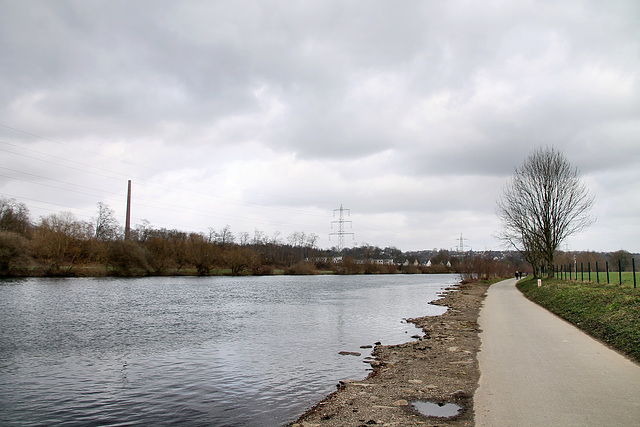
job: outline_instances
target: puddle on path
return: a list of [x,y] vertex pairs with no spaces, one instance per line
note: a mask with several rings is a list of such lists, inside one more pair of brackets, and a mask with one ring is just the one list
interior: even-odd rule
[[412,401],[411,406],[421,414],[428,417],[447,418],[451,418],[460,414],[462,407],[453,403],[439,403],[428,401]]

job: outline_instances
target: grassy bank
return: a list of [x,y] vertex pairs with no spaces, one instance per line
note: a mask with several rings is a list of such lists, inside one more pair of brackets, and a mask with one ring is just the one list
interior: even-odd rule
[[[624,272],[620,275],[618,271],[611,271],[609,274],[609,284],[621,284],[633,288],[634,284],[634,272]],[[578,271],[576,279],[575,271],[573,274],[571,280],[568,280],[570,275],[566,274],[567,281],[578,282],[589,282],[589,272],[587,271],[582,272]],[[603,284],[607,284],[607,275],[606,271],[597,273],[593,271],[590,273],[591,277],[591,282]],[[637,283],[639,279],[639,273],[636,271],[636,286],[640,286],[640,283]],[[622,282],[619,282],[621,278]]]
[[582,282],[569,282],[556,279],[544,279],[540,288],[537,284],[537,280],[532,278],[521,281],[517,286],[528,298],[577,326],[586,332],[640,362],[640,289],[634,289],[628,286],[612,285]]

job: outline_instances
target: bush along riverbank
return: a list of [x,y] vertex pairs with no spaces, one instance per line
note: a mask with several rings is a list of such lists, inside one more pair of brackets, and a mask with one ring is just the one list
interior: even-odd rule
[[542,286],[538,287],[537,279],[531,278],[519,282],[517,286],[526,297],[575,325],[589,334],[640,363],[640,290],[620,285],[570,282],[557,279],[542,279]]

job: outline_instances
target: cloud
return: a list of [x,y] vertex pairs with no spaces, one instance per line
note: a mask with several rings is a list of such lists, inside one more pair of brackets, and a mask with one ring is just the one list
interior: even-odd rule
[[[0,3],[1,113],[0,143],[5,159],[1,163],[0,192],[39,201],[33,204],[50,210],[70,206],[87,215],[101,198],[115,205],[127,179],[134,179],[141,203],[140,218],[199,230],[229,222],[238,231],[260,226],[285,233],[298,227],[326,236],[332,210],[341,203],[352,208],[362,226],[372,224],[364,235],[405,249],[448,245],[467,226],[480,246],[496,246],[490,228],[498,227],[492,210],[504,181],[536,145],[553,145],[564,151],[598,192],[599,214],[608,219],[593,226],[590,239],[612,234],[631,249],[637,241],[611,230],[611,224],[633,222],[608,205],[631,197],[639,178],[631,172],[640,164],[640,110],[639,5],[633,1],[516,2],[492,1],[481,3],[458,1],[426,3],[252,1],[239,5],[227,2],[116,1]],[[608,187],[611,176],[620,181],[615,198]],[[55,182],[68,190],[42,190]],[[194,206],[181,214],[178,206]],[[81,182],[90,189],[72,187]]]

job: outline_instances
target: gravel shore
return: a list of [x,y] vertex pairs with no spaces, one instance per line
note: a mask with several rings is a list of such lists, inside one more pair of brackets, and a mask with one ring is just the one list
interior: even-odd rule
[[[472,283],[458,285],[447,290],[445,297],[432,303],[449,307],[448,311],[440,316],[429,316],[408,320],[424,330],[419,339],[408,343],[392,346],[376,346],[373,353],[375,360],[370,361],[373,371],[366,379],[359,381],[345,379],[338,384],[338,389],[304,414],[290,426],[297,427],[326,426],[368,426],[372,425],[401,426],[474,426],[473,396],[478,384],[479,374],[477,356],[480,344],[477,320],[479,311],[489,285]],[[441,405],[452,403],[461,407],[457,415],[449,418],[426,416],[417,411],[416,406],[426,401],[435,403],[434,408],[449,408]]]

